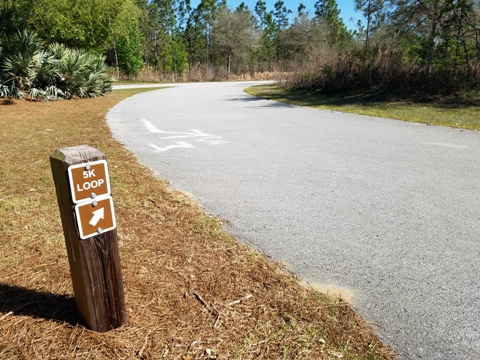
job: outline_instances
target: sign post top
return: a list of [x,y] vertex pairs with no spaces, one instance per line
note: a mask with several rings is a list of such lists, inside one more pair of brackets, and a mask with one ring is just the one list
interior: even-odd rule
[[68,166],[68,172],[72,198],[73,202],[76,204],[98,198],[103,198],[110,195],[111,191],[109,177],[108,168],[106,160],[99,160],[90,162]]

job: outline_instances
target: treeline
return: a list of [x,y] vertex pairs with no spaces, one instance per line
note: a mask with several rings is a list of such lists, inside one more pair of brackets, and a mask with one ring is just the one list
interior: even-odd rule
[[[472,96],[479,96],[480,86],[480,1],[470,0],[355,0],[356,8],[365,18],[357,24],[357,28],[343,45],[337,42],[333,49],[321,50],[307,66],[289,78],[288,85],[292,87],[310,88],[336,92],[341,91],[378,93],[387,94],[414,94],[418,93],[448,95],[452,94]],[[330,29],[334,29],[336,21],[330,24]],[[335,32],[329,39],[336,39]]]
[[187,0],[3,0],[0,15],[0,30],[7,34],[17,28],[33,31],[46,43],[59,43],[105,55],[108,63],[118,73],[131,77],[151,75],[155,79],[174,80],[206,80],[266,72],[281,74],[287,86],[329,91],[405,92],[422,91],[430,93],[477,92],[480,85],[480,5],[478,0],[355,0],[356,9],[363,17],[353,30],[348,30],[341,18],[337,2],[333,0],[317,0],[310,11],[299,1],[297,9],[290,9],[280,0],[270,9],[264,0],[258,0],[253,9],[243,3],[235,9],[229,7],[226,0],[202,0],[194,4]]

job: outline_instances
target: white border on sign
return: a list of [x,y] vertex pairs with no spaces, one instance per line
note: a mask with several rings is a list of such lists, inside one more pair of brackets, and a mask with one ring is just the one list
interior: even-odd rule
[[107,187],[107,194],[103,194],[99,196],[97,195],[96,199],[104,198],[110,196],[111,194],[110,180],[109,177],[108,165],[106,160],[99,160],[95,161],[78,164],[72,165],[68,167],[68,175],[71,193],[72,197],[72,201],[76,204],[87,202],[92,200],[90,197],[85,199],[79,200],[76,199],[74,185],[72,177],[72,170],[79,168],[84,168],[88,165],[92,166],[100,164],[103,164],[105,169],[105,175],[106,179],[105,179]]
[[[104,233],[112,230],[116,228],[116,221],[114,208],[113,204],[113,200],[111,196],[109,196],[108,199],[110,203],[113,226],[109,228],[103,229],[103,227],[101,232],[96,232],[89,234],[84,235],[80,217],[80,216],[78,208],[81,206],[85,206],[90,205],[92,204],[94,200],[80,203],[75,206],[75,211],[76,217],[77,227],[79,231],[80,238],[83,240],[87,239],[91,237],[100,235]],[[105,201],[105,198],[101,199]]]

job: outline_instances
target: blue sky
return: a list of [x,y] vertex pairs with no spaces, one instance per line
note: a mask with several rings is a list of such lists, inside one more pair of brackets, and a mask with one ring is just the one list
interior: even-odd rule
[[[354,11],[355,5],[355,0],[337,0],[338,6],[341,12],[340,15],[348,29],[354,29],[358,19],[361,19],[361,14]],[[285,5],[288,9],[292,10],[293,14],[296,15],[299,4],[302,3],[306,6],[310,14],[314,14],[314,5],[317,0],[284,0]],[[227,4],[230,8],[235,9],[242,1],[246,4],[250,10],[254,11],[255,5],[258,0],[227,0]],[[274,9],[274,5],[277,0],[265,0],[269,11]],[[355,21],[349,21],[352,17]]]

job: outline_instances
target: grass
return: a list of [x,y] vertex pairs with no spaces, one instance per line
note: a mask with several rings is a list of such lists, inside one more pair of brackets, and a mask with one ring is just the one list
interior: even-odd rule
[[[297,280],[257,251],[241,245],[223,230],[220,221],[206,214],[184,194],[172,190],[166,181],[155,178],[150,170],[138,164],[135,157],[112,138],[104,119],[108,109],[127,97],[148,89],[119,90],[103,98],[50,102],[0,101],[0,161],[1,165],[0,202],[0,359],[333,359],[395,359],[395,352],[377,338],[369,325],[342,299],[328,296],[300,285]],[[76,313],[65,245],[49,160],[54,149],[89,144],[107,155],[117,220],[117,228],[129,324],[106,333],[95,333],[84,328]]]
[[273,85],[263,85],[249,88],[245,91],[252,95],[264,98],[301,106],[306,106],[344,112],[415,122],[475,130],[480,130],[480,101],[476,100],[465,101],[464,99],[448,98],[426,98],[392,99],[377,99],[365,96],[330,96],[316,92],[292,91]]

